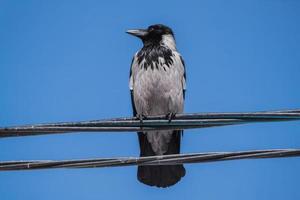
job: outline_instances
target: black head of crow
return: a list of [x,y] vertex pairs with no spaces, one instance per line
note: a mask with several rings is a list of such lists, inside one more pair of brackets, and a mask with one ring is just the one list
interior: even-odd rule
[[[173,32],[169,27],[161,24],[157,24],[148,27],[147,29],[139,29],[129,30],[126,32],[141,39],[143,43],[143,47],[133,57],[130,73],[130,80],[129,84],[133,109],[133,114],[141,120],[152,115],[166,115],[170,120],[178,113],[183,113],[185,88],[186,80],[184,62],[177,50]],[[140,149],[140,156],[146,156],[180,154],[180,143],[182,131],[166,130],[156,131],[139,132],[138,134]],[[160,166],[139,166],[137,175],[139,181],[150,186],[167,187],[175,184],[186,174],[183,165],[162,165]]]

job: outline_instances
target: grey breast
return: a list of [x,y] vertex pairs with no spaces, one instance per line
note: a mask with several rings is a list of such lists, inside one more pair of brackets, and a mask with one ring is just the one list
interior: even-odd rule
[[180,59],[180,55],[174,51],[173,62],[172,66],[167,66],[165,63],[163,58],[160,58],[158,64],[154,63],[153,70],[149,66],[147,69],[140,67],[143,63],[143,60],[139,65],[135,58],[132,66],[132,74],[130,82],[130,87],[133,91],[134,101],[137,113],[146,115],[155,115],[166,114],[171,112],[176,113],[183,113],[183,91],[185,88],[184,72],[184,68],[182,63]]
[[[133,95],[135,107],[138,114],[142,114],[146,116],[153,115],[162,115],[170,113],[183,113],[183,91],[185,88],[184,67],[180,59],[180,55],[174,51],[173,62],[172,66],[167,66],[162,57],[159,60],[158,66],[154,66],[152,70],[149,66],[147,69],[141,67],[142,63],[138,64],[135,58],[132,65],[132,74],[130,78],[130,87],[133,91]],[[171,140],[173,131],[150,131],[146,133],[148,141],[150,142],[153,150],[157,155],[161,155],[168,150],[168,144]]]

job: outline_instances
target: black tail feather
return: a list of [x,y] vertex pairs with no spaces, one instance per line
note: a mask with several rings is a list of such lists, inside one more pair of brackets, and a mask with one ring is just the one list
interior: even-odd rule
[[[168,187],[173,185],[177,183],[181,178],[185,176],[185,168],[181,165],[165,165],[163,166],[139,166],[137,174],[139,181],[147,185],[161,187]],[[140,151],[140,156],[151,156],[155,155],[152,149],[151,145],[148,141],[146,135],[143,133],[138,133],[140,147],[141,153]],[[180,143],[181,135],[182,131],[174,131],[173,136],[169,144],[168,151],[164,155],[173,154],[180,154]]]

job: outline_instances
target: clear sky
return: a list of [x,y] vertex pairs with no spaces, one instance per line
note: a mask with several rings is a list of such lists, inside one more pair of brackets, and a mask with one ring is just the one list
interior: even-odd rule
[[[185,59],[188,79],[185,112],[198,112],[255,111],[300,108],[300,25],[300,1],[294,0],[196,1],[143,1],[139,0],[123,1],[70,1],[60,0],[44,1],[0,0],[0,126],[17,125],[48,122],[89,120],[125,116],[131,116],[131,109],[128,82],[129,69],[132,56],[141,46],[141,42],[135,38],[124,33],[128,28],[143,28],[156,23],[162,23],[174,28],[178,49]],[[195,199],[225,200],[240,199],[246,200],[255,199],[300,199],[300,158],[286,158],[282,159],[248,160],[186,165],[187,173],[180,183],[168,189],[159,189],[146,186],[136,180],[136,167],[89,169],[71,169],[0,172],[0,200],[35,199],[88,199],[174,199],[178,198]],[[85,133],[0,139],[0,160],[55,159],[71,159],[118,156],[138,156],[139,151],[136,133]],[[182,143],[182,152],[230,151],[275,148],[300,148],[300,122],[285,122],[279,123],[257,124],[186,131]]]

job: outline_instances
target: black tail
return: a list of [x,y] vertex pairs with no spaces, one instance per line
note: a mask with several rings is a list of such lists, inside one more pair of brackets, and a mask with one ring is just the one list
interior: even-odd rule
[[[152,186],[163,187],[163,188],[171,186],[177,183],[185,174],[185,168],[181,165],[166,165],[162,166],[139,166],[138,169],[137,176],[139,181],[147,185]],[[146,135],[143,133],[138,133],[139,140],[140,146],[140,156],[151,156],[155,155],[152,149],[151,145],[148,141]],[[173,136],[169,144],[168,151],[164,155],[173,154],[180,154],[180,143],[181,135],[182,131],[174,131]]]

